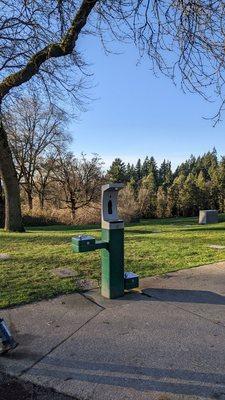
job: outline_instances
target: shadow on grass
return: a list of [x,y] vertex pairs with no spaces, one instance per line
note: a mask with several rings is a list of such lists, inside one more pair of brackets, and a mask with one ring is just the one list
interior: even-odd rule
[[26,230],[28,233],[31,232],[35,233],[36,232],[50,231],[54,232],[58,232],[63,231],[61,232],[71,231],[75,231],[96,230],[100,229],[100,225],[98,224],[94,225],[75,225],[77,226],[72,225],[66,226],[68,225],[55,225],[35,227],[26,227]]
[[187,231],[185,232],[200,231],[198,232],[207,231],[224,231],[225,233],[225,226],[219,226],[211,225],[213,226],[206,225],[208,226],[201,226],[200,224],[200,226],[193,228],[181,229],[178,231],[182,232]]
[[[33,232],[29,232],[32,234],[23,234],[14,238],[13,239],[13,244],[19,245],[20,244],[24,245],[25,243],[29,246],[31,245],[46,246],[63,245],[68,244],[70,247],[71,243],[72,237],[77,236],[78,236],[78,233],[72,233],[60,236],[61,235],[56,235],[46,234],[42,235],[36,234]],[[2,238],[1,239],[2,244],[6,245],[7,243],[12,244],[12,239],[11,235],[7,235]],[[95,230],[95,234],[94,232],[93,235],[97,240],[100,238],[100,234]]]
[[153,230],[144,230],[132,229],[128,229],[124,231],[126,232],[125,233],[129,235],[130,233],[133,234],[143,235],[150,234],[162,233],[164,232],[160,231],[157,232]]
[[132,224],[133,226],[138,225],[181,225],[185,225],[187,224],[194,225],[198,223],[198,218],[196,217],[175,217],[171,218],[153,219],[147,219],[145,220],[143,219],[138,222],[140,223]]

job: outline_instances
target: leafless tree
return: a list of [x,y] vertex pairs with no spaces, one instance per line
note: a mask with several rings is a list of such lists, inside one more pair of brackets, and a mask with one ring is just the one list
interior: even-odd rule
[[42,157],[39,161],[36,172],[34,181],[35,191],[37,193],[39,200],[40,209],[43,211],[46,200],[51,201],[54,197],[54,186],[55,180],[54,175],[54,171],[57,162],[58,150],[56,154],[46,158]]
[[[27,84],[31,79],[38,89],[45,88],[49,96],[55,88],[62,88],[71,92],[78,102],[81,83],[79,79],[74,81],[69,73],[72,66],[76,66],[76,72],[83,68],[84,63],[78,52],[77,42],[80,35],[98,35],[106,51],[109,35],[117,40],[133,42],[139,50],[140,57],[147,56],[151,60],[153,70],[158,70],[174,79],[179,78],[183,89],[197,92],[206,97],[212,87],[217,96],[221,98],[221,107],[217,116],[219,119],[224,103],[223,99],[224,77],[224,20],[225,6],[221,0],[80,0],[54,0],[50,1],[38,0],[27,1],[9,0],[0,0],[0,74],[2,79],[0,83],[0,108],[7,105],[5,101],[9,94],[15,94],[18,88],[26,89]],[[1,117],[0,122],[0,170],[4,184],[6,203],[6,229],[17,230],[22,230],[18,182],[5,128]]]
[[[53,153],[56,157],[59,149],[64,148],[66,143],[71,139],[65,132],[66,114],[55,106],[51,104],[49,106],[44,102],[33,92],[32,95],[25,98],[20,98],[10,110],[6,116],[6,121],[5,123],[17,173],[19,182],[26,194],[30,211],[33,207],[33,199],[36,179],[36,175],[39,174],[39,179],[41,173],[43,161],[43,157],[54,159]],[[43,185],[47,186],[47,179],[48,173],[44,178],[42,173],[42,191],[44,190]]]
[[58,189],[57,196],[59,196],[62,203],[66,204],[66,207],[70,209],[72,219],[74,219],[77,210],[99,199],[100,193],[100,189],[103,178],[101,169],[102,167],[102,162],[98,155],[94,155],[90,161],[83,154],[80,160],[75,158],[72,153],[65,153],[61,154],[54,169],[55,173],[55,181],[58,185]]

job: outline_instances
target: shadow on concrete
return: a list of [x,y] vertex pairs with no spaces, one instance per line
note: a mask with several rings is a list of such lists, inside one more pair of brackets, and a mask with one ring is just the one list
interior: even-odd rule
[[[135,290],[124,293],[126,295],[115,300],[103,300],[108,302],[117,301],[115,302],[132,301],[162,301],[182,303],[193,303],[206,304],[225,305],[225,296],[209,291],[195,290],[178,289],[156,288],[146,287],[148,288],[142,288],[142,292],[137,293]],[[101,298],[99,293],[95,300],[97,301]]]
[[[153,392],[161,392],[170,394],[203,396],[207,398],[224,399],[225,393],[225,375],[221,373],[210,373],[191,371],[193,370],[155,368],[132,365],[127,365],[103,362],[82,361],[75,358],[73,360],[60,358],[60,363],[58,359],[51,356],[35,367],[35,369],[29,371],[29,375],[36,376],[43,376],[51,381],[51,379],[60,379],[60,381],[74,381],[87,382],[95,384],[108,385],[114,386],[120,388],[134,389],[140,392],[146,391]],[[102,387],[100,390],[104,390]]]
[[149,302],[156,301],[160,301],[182,303],[204,304],[221,305],[225,305],[225,296],[216,293],[211,291],[197,290],[175,289],[160,288],[142,287],[140,293],[135,290],[131,290],[125,293],[125,295],[114,300],[110,299],[103,299],[100,294],[100,290],[92,292],[93,291],[86,292],[85,297],[94,301],[98,304],[100,304],[104,307],[118,306],[118,303],[122,302],[143,301]]
[[225,297],[216,293],[209,291],[195,290],[173,289],[151,288],[143,288],[143,294],[140,299],[138,300],[143,300],[144,296],[143,295],[147,295],[149,297],[153,300],[161,300],[171,302],[191,303],[212,304],[221,305],[225,305]]

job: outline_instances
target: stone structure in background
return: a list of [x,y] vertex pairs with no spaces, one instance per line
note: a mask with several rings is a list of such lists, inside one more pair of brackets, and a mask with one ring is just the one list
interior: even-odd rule
[[199,213],[199,224],[209,224],[218,223],[218,211],[216,210],[200,210]]

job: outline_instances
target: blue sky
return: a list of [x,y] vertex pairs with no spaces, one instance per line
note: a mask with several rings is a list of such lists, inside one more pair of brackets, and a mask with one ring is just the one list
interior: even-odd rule
[[216,104],[207,102],[195,94],[185,94],[168,79],[159,74],[157,79],[153,74],[147,59],[137,66],[138,55],[136,49],[130,45],[117,47],[123,53],[119,55],[112,54],[106,57],[96,38],[87,37],[80,41],[80,47],[87,61],[91,64],[89,71],[95,73],[91,79],[93,86],[90,92],[91,96],[96,99],[90,103],[86,112],[80,114],[79,119],[73,122],[70,127],[74,139],[72,148],[76,155],[83,152],[89,156],[93,153],[98,153],[103,159],[107,168],[115,157],[120,157],[126,162],[135,162],[139,157],[143,159],[147,155],[153,155],[159,164],[165,158],[172,161],[173,168],[192,154],[197,155],[202,154],[215,146],[219,155],[225,154],[224,128],[223,122],[214,128],[212,121],[202,119],[212,115],[218,110]]

